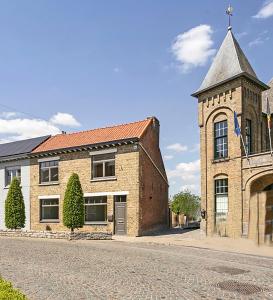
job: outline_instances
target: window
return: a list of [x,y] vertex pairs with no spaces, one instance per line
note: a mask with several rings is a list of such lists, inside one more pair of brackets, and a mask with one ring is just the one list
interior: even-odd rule
[[227,132],[228,128],[227,124],[227,120],[219,122],[218,122],[214,124],[214,134],[215,146],[214,157],[215,159],[226,158],[228,155],[228,145]]
[[47,183],[54,182],[58,182],[58,163],[60,163],[56,160],[54,161],[52,161],[40,162],[40,183]]
[[115,154],[113,153],[109,153],[107,154],[93,155],[92,158],[92,179],[98,178],[113,177],[115,176]]
[[107,196],[98,196],[96,197],[86,197],[85,200],[85,223],[88,224],[96,224],[103,223],[107,222]]
[[126,202],[126,197],[127,199],[126,195],[121,195],[117,196],[114,196],[114,201],[117,202]]
[[5,171],[6,182],[5,183],[6,186],[9,186],[12,181],[13,178],[16,177],[17,177],[20,182],[21,182],[21,168],[17,166],[15,167],[7,167]]
[[252,151],[252,125],[251,120],[247,119],[246,120],[246,130],[245,128],[246,132],[246,150],[249,155]]
[[226,177],[225,179],[221,179],[215,180],[215,212],[216,222],[219,221],[225,221],[227,216],[228,210],[228,180]]
[[59,220],[59,200],[58,198],[55,198],[51,199],[40,199],[40,221],[49,222],[58,222]]

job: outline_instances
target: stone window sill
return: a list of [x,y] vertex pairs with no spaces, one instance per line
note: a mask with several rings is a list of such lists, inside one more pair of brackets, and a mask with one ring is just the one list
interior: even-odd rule
[[47,182],[45,183],[39,183],[39,186],[46,186],[55,185],[59,185],[59,182]]
[[56,223],[60,223],[60,220],[40,220],[40,223],[49,223],[47,224],[52,223],[50,224]]
[[214,159],[213,158],[212,163],[217,163],[226,162],[230,160],[230,157],[225,157],[227,158]]
[[117,179],[116,177],[103,177],[101,178],[94,178],[89,181],[93,182],[108,181],[118,180]]
[[105,226],[109,224],[106,222],[85,222],[84,225],[88,225],[91,226],[89,225],[95,226],[93,225],[98,226],[102,226],[100,225]]

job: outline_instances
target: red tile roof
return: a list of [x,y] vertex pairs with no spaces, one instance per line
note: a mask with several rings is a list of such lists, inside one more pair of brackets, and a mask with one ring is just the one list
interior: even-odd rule
[[53,136],[47,140],[35,149],[32,153],[45,152],[54,150],[84,146],[103,143],[135,138],[140,138],[148,126],[152,122],[152,118],[148,118],[141,121],[125,124],[102,128],[79,132],[67,134],[60,134]]

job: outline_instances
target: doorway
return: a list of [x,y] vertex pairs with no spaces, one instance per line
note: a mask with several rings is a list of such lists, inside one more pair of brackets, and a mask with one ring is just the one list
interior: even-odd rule
[[114,231],[116,235],[126,235],[127,233],[127,199],[126,195],[121,195],[119,196],[114,196],[114,205],[115,225],[115,229]]

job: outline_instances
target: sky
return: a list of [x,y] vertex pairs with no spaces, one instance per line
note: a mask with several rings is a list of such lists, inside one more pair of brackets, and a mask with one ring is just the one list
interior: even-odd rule
[[[169,179],[171,196],[180,191],[187,188],[196,194],[200,191],[199,130],[197,123],[197,100],[190,95],[198,89],[227,31],[228,19],[225,12],[230,1],[220,0],[193,0],[189,1],[169,0],[117,0],[113,1],[99,0],[83,0],[79,1],[65,0],[17,0],[9,1],[0,0],[0,143],[47,134],[56,134],[63,130],[69,132],[77,131],[141,120],[154,115],[161,121],[161,149]],[[273,1],[239,0],[233,1],[234,13],[232,19],[233,32],[260,79],[267,83],[273,76]]]

